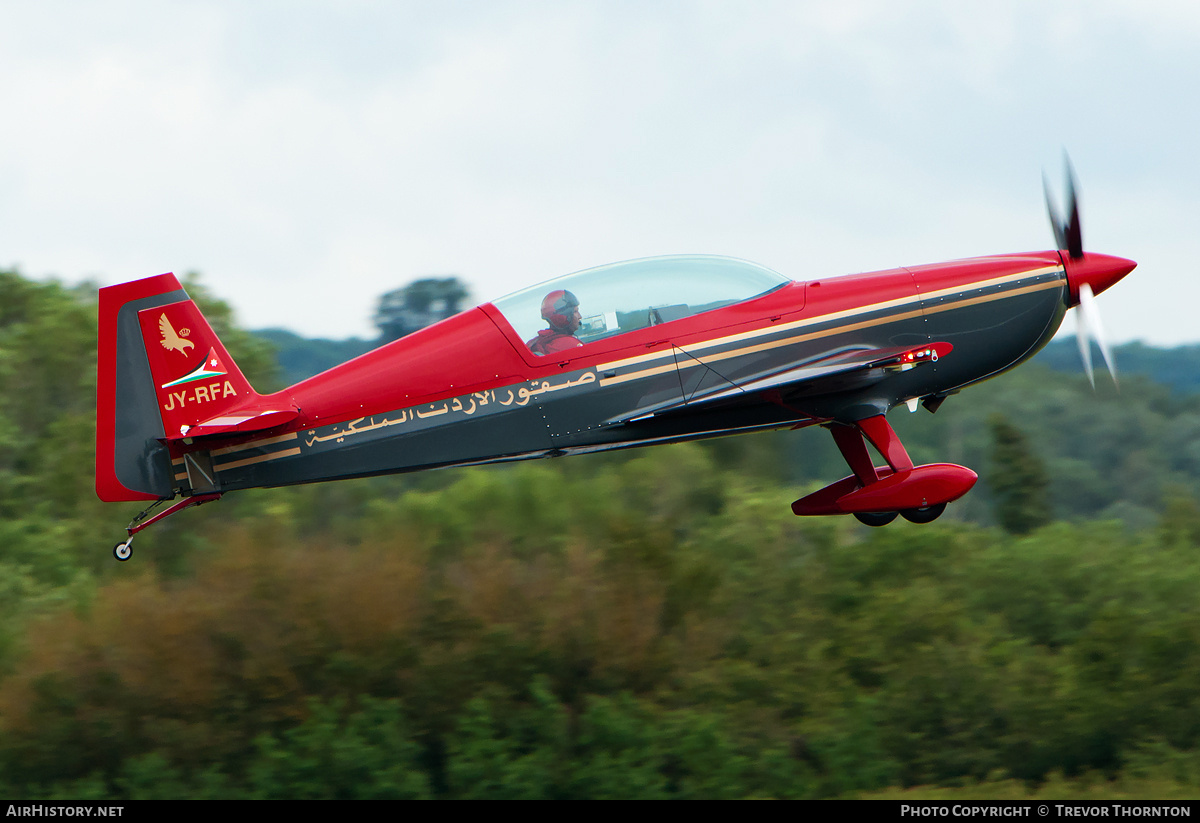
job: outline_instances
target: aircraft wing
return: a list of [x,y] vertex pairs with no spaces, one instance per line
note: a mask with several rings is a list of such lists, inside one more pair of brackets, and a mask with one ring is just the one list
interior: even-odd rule
[[882,379],[892,372],[913,368],[924,363],[935,362],[953,349],[952,343],[936,342],[915,347],[855,348],[829,354],[805,363],[791,366],[779,371],[753,377],[747,381],[651,408],[640,409],[634,414],[611,422],[631,423],[657,416],[681,414],[704,409],[763,401],[766,394],[797,396],[825,394],[870,384]]

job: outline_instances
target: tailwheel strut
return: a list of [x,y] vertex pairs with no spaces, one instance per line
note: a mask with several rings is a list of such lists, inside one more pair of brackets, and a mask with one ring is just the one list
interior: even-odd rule
[[[880,414],[850,424],[832,423],[828,428],[853,474],[793,503],[793,512],[800,516],[851,514],[866,525],[883,526],[893,521],[898,514],[913,523],[930,523],[944,512],[946,504],[966,494],[977,481],[976,472],[954,464],[929,464],[915,467],[900,440],[884,416]],[[868,440],[886,461],[886,466],[876,466],[866,444]]]
[[152,516],[150,514],[153,510],[171,498],[165,498],[156,502],[134,518],[126,529],[128,537],[125,541],[117,544],[113,550],[114,557],[119,561],[127,561],[132,556],[132,542],[134,535],[153,524],[187,508],[200,505],[220,499],[222,495],[218,492],[186,496],[166,509]]

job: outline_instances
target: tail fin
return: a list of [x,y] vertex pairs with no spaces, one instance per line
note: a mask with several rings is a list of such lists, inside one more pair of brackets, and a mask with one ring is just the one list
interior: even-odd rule
[[[146,500],[174,497],[176,486],[166,441],[181,440],[196,428],[195,435],[233,432],[232,426],[264,415],[276,421],[281,412],[264,411],[255,393],[201,313],[173,274],[165,274],[99,290],[96,488],[98,496],[105,501]],[[249,408],[253,411],[232,418],[221,416]]]

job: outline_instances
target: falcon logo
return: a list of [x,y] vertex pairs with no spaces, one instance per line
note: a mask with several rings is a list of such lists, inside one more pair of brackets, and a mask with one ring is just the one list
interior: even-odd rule
[[184,338],[189,334],[189,329],[184,329],[181,336],[176,332],[164,312],[159,318],[159,330],[161,334],[161,345],[168,350],[174,350],[186,355],[185,349],[194,348],[194,343]]

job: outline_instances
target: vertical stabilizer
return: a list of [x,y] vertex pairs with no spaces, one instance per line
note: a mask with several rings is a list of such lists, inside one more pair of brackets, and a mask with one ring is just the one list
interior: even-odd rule
[[175,487],[169,454],[164,440],[182,437],[189,428],[235,407],[254,402],[258,398],[196,305],[171,273],[99,290],[96,485],[97,495],[105,501],[148,500],[174,497]]
[[145,346],[155,394],[166,438],[184,437],[196,424],[252,402],[257,396],[197,307],[189,298],[164,305],[144,308],[138,311],[138,321]]

